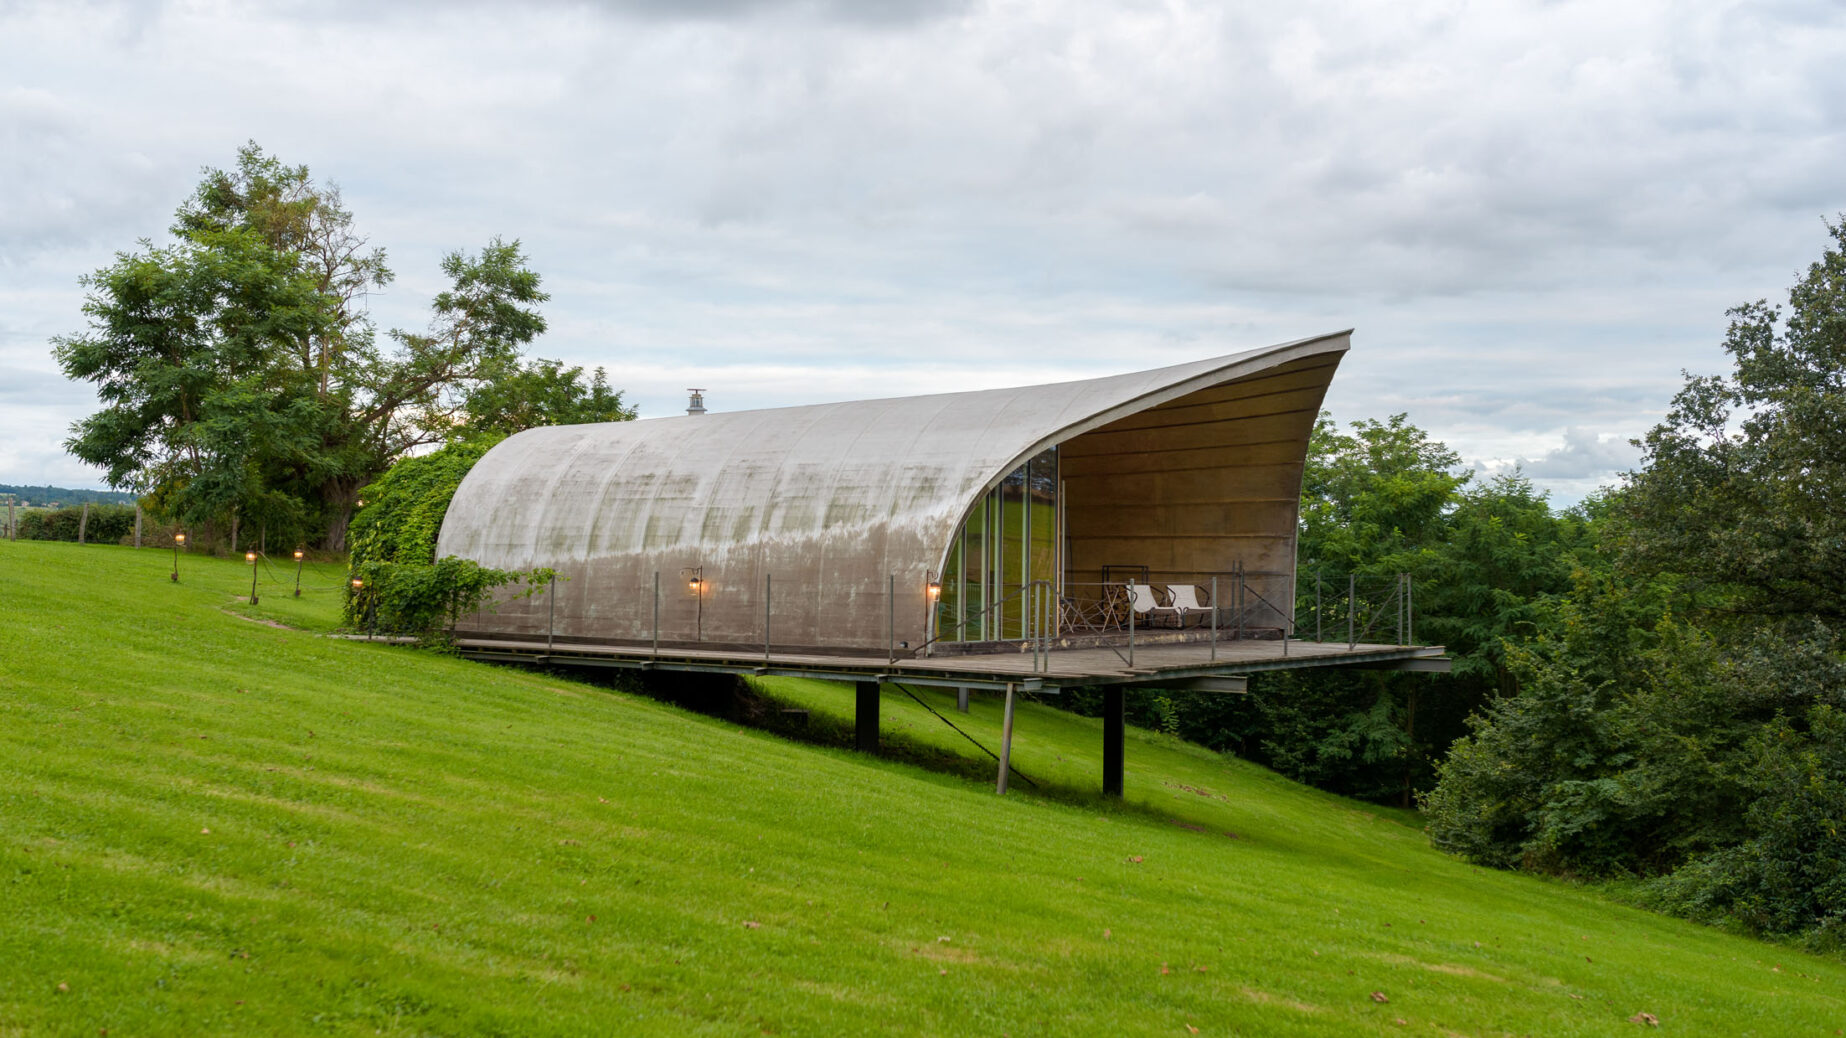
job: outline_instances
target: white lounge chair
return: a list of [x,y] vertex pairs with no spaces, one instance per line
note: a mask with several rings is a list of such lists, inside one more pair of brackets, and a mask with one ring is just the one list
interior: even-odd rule
[[1177,613],[1177,623],[1183,627],[1188,613],[1203,613],[1209,608],[1198,601],[1198,586],[1190,584],[1170,585],[1166,585],[1171,606]]
[[1163,605],[1159,603],[1152,585],[1140,584],[1130,584],[1129,589],[1131,596],[1130,605],[1136,615],[1148,617],[1150,626],[1154,619],[1163,614],[1173,616],[1177,624],[1181,612],[1170,605]]

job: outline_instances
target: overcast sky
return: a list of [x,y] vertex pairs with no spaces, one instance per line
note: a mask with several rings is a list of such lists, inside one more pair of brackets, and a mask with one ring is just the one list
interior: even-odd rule
[[82,328],[80,276],[165,230],[204,166],[229,166],[246,139],[341,186],[362,230],[388,251],[399,281],[371,302],[380,327],[422,327],[442,252],[518,237],[553,295],[536,355],[605,367],[646,417],[679,413],[693,384],[716,410],[1056,381],[1158,366],[1345,328],[1357,331],[1328,403],[1341,420],[1403,413],[1489,471],[1519,465],[1564,503],[1614,477],[1688,370],[1719,371],[1726,308],[1760,296],[1780,300],[1846,205],[1846,9],[1836,1],[1710,2],[1142,4],[727,0],[488,3],[0,3],[0,482],[99,486],[98,475],[61,451],[69,424],[96,407],[89,387],[60,376],[47,340]]

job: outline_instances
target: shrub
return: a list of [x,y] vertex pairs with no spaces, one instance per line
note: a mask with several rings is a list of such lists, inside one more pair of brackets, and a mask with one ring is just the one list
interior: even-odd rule
[[484,436],[444,446],[431,454],[402,459],[361,492],[365,505],[353,520],[350,533],[350,553],[354,567],[373,562],[433,564],[437,538],[450,501],[468,471],[502,436]]
[[87,528],[83,522],[83,508],[69,507],[45,511],[35,510],[25,512],[18,517],[18,538],[31,540],[78,541],[81,530],[88,543],[116,543],[133,534],[135,510],[132,505],[91,505]]
[[526,596],[544,587],[553,577],[552,571],[544,569],[521,573],[483,567],[469,560],[449,556],[432,563],[365,562],[353,566],[353,574],[364,581],[364,588],[348,595],[345,618],[355,627],[373,626],[382,631],[434,638],[464,615],[484,607],[499,587],[523,583],[527,585]]
[[538,570],[528,574],[488,568],[458,557],[435,558],[436,542],[451,499],[468,471],[503,436],[487,435],[447,445],[428,455],[403,459],[361,492],[365,505],[351,525],[351,574],[364,581],[364,589],[348,597],[346,619],[355,626],[374,626],[383,631],[433,637],[465,615],[486,606],[498,588],[525,582],[529,595],[552,579],[551,570]]

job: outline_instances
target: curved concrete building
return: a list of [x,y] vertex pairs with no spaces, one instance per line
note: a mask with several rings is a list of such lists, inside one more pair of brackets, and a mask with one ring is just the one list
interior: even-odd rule
[[1291,609],[1298,500],[1307,440],[1350,333],[1343,332],[1156,370],[1041,386],[527,430],[494,447],[462,482],[443,523],[437,551],[505,569],[555,568],[562,578],[551,594],[506,601],[461,623],[460,634],[551,637],[562,643],[701,645],[912,655],[971,651],[1066,623],[1100,601],[1108,581],[1207,584],[1212,577],[1239,573],[1281,625]]

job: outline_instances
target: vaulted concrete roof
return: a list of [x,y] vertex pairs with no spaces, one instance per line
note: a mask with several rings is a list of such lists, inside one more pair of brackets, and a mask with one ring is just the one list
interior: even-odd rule
[[[660,571],[677,585],[682,569],[699,567],[716,597],[700,600],[700,639],[732,633],[741,642],[763,610],[738,593],[727,608],[722,589],[760,589],[767,574],[776,580],[776,613],[794,612],[788,636],[801,644],[883,644],[887,609],[878,607],[868,631],[849,630],[823,616],[831,606],[882,599],[891,575],[908,594],[939,570],[960,521],[980,496],[1028,458],[1054,444],[1194,393],[1318,357],[1328,358],[1313,388],[1314,406],[1351,334],[1346,331],[1154,370],[1048,385],[527,430],[494,447],[469,473],[449,506],[437,550],[508,570],[550,565],[572,579],[558,588],[558,606],[581,636],[642,637],[627,606]],[[905,639],[921,641],[928,607],[905,600]],[[669,626],[678,626],[683,604],[674,599]],[[531,612],[513,603],[508,617]]]

